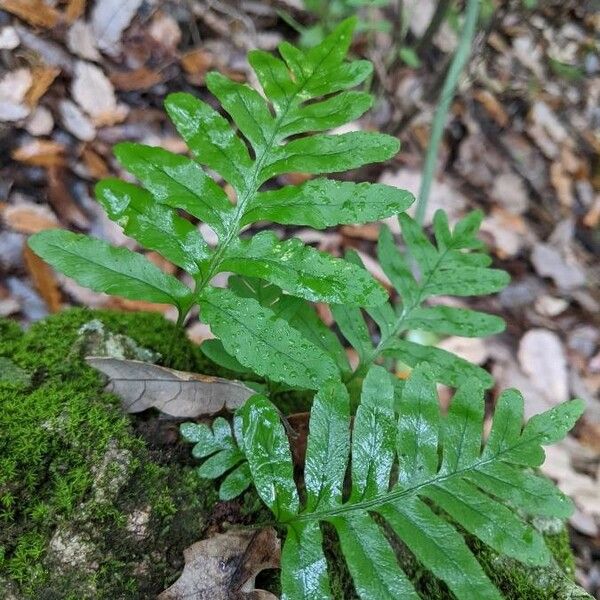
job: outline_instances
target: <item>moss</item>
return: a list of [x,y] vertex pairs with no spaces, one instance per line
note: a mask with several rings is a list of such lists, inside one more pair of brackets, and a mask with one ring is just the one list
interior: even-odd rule
[[[36,599],[71,598],[151,598],[177,577],[183,562],[183,549],[202,537],[217,497],[213,483],[201,480],[194,474],[188,447],[172,445],[178,427],[172,423],[169,444],[157,444],[152,430],[144,431],[145,422],[139,420],[140,431],[133,432],[130,419],[122,413],[116,398],[103,392],[101,377],[86,365],[76,343],[80,327],[97,318],[112,332],[131,336],[138,344],[161,354],[161,362],[175,368],[215,374],[220,371],[160,315],[148,313],[123,313],[74,309],[35,324],[25,333],[8,321],[0,320],[0,356],[33,375],[29,384],[0,380],[0,585],[16,587],[17,596]],[[71,565],[64,558],[75,550],[85,558]],[[136,532],[134,516],[139,519],[144,532]]]

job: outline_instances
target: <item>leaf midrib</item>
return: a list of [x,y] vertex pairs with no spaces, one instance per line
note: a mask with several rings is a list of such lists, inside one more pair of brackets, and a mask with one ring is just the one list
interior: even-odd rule
[[513,451],[526,444],[534,444],[539,439],[543,438],[544,432],[541,432],[534,437],[520,438],[518,443],[487,459],[480,459],[471,465],[450,473],[437,472],[437,476],[421,482],[413,487],[393,490],[384,495],[359,502],[352,503],[349,501],[339,506],[329,509],[310,513],[304,512],[285,522],[286,525],[295,522],[310,521],[314,520],[325,521],[337,516],[352,512],[373,510],[407,496],[416,495],[420,489],[432,486],[483,468],[488,464],[494,463],[502,460],[501,456]]

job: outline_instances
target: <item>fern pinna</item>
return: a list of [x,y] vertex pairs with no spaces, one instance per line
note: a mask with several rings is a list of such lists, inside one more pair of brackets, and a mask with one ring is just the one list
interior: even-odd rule
[[[343,171],[390,158],[398,151],[398,140],[387,135],[361,131],[339,134],[319,133],[358,118],[370,107],[373,98],[365,92],[348,91],[368,78],[372,67],[368,61],[345,62],[355,20],[342,23],[322,44],[305,53],[285,42],[279,47],[282,60],[260,50],[249,53],[249,61],[263,89],[264,97],[251,87],[234,82],[216,72],[208,75],[205,83],[234,123],[230,122],[208,104],[187,93],[172,93],[165,102],[168,114],[193,153],[195,160],[157,148],[131,143],[118,144],[114,152],[122,165],[140,180],[143,188],[114,178],[99,182],[96,195],[111,217],[145,248],[156,251],[194,277],[194,290],[161,271],[141,254],[113,247],[100,240],[65,231],[45,231],[30,238],[30,248],[63,273],[92,289],[129,298],[174,304],[182,321],[195,303],[200,305],[202,319],[209,323],[230,354],[260,375],[313,390],[337,371],[332,360],[282,320],[274,319],[272,313],[251,299],[241,298],[231,291],[210,286],[210,280],[223,270],[263,278],[289,293],[309,300],[371,307],[385,302],[387,293],[365,270],[312,248],[295,239],[280,242],[271,231],[240,239],[243,227],[262,220],[321,228],[343,223],[359,223],[394,215],[406,209],[414,199],[408,192],[380,184],[342,182],[322,177],[301,184],[268,189],[264,186],[281,174],[300,171],[315,175]],[[218,246],[210,248],[192,223],[181,215],[181,211],[209,225],[218,235]],[[235,197],[233,204],[212,175],[213,171],[232,187]]]
[[455,394],[446,417],[441,417],[433,376],[426,365],[415,368],[402,392],[398,419],[394,418],[394,390],[379,366],[369,369],[351,431],[348,393],[337,380],[327,382],[316,395],[311,412],[304,471],[303,502],[293,477],[293,466],[287,436],[276,407],[263,396],[255,395],[240,410],[243,445],[256,490],[287,532],[282,554],[282,598],[286,600],[324,600],[331,597],[320,523],[327,522],[334,526],[357,593],[364,600],[394,600],[420,597],[398,565],[391,538],[397,536],[427,569],[444,582],[457,598],[466,600],[502,598],[465,543],[463,529],[500,553],[532,565],[546,565],[552,558],[541,536],[523,516],[567,517],[572,509],[570,500],[561,494],[551,482],[526,470],[540,466],[544,458],[542,446],[562,439],[584,409],[581,401],[568,402],[532,419],[522,428],[523,398],[513,389],[500,395],[489,437],[482,450],[484,406],[483,391],[475,379],[462,385]]

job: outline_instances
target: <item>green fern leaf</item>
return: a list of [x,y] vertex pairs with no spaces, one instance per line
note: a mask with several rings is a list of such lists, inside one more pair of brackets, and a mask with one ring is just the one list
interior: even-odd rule
[[[571,401],[535,417],[523,427],[523,398],[512,389],[500,395],[488,443],[482,446],[484,399],[480,384],[471,379],[457,390],[446,417],[441,416],[433,376],[425,364],[416,368],[402,390],[397,423],[394,411],[394,390],[387,373],[380,367],[373,367],[366,376],[351,435],[348,394],[340,381],[328,380],[316,395],[311,414],[305,466],[305,501],[301,503],[294,479],[288,440],[276,409],[264,396],[254,396],[238,411],[242,424],[244,450],[258,493],[288,531],[282,555],[282,598],[295,600],[331,597],[319,523],[328,522],[334,526],[358,595],[363,599],[418,598],[379,524],[382,520],[428,570],[445,582],[458,599],[501,599],[464,540],[462,528],[495,550],[530,565],[546,565],[551,559],[541,535],[524,518],[539,515],[566,518],[573,506],[550,482],[525,469],[540,465],[544,457],[542,446],[563,438],[583,411],[582,401]],[[344,487],[345,472],[351,461],[350,490]]]
[[[206,84],[224,112],[187,93],[176,93],[166,97],[165,108],[194,158],[135,143],[120,143],[114,152],[121,165],[137,178],[142,187],[112,179],[99,183],[96,195],[111,217],[142,245],[157,252],[192,276],[195,285],[192,291],[157,273],[152,276],[155,285],[142,285],[153,269],[142,259],[128,258],[125,266],[116,263],[126,251],[108,251],[102,241],[91,240],[68,245],[68,252],[53,242],[58,234],[42,232],[32,238],[31,247],[56,268],[98,290],[143,300],[168,302],[178,307],[181,321],[195,302],[202,307],[201,317],[222,334],[222,347],[242,365],[279,382],[284,376],[283,364],[299,363],[288,384],[314,386],[326,375],[334,375],[333,361],[294,329],[272,346],[262,334],[261,354],[239,348],[239,339],[253,344],[239,315],[254,315],[273,332],[283,333],[286,324],[242,296],[228,296],[220,308],[212,301],[222,293],[211,288],[211,281],[218,273],[231,272],[261,278],[280,287],[288,294],[309,300],[347,304],[351,306],[377,306],[387,301],[387,293],[365,270],[306,246],[298,239],[279,241],[271,232],[250,236],[241,235],[246,226],[265,219],[287,224],[321,227],[385,218],[405,210],[414,199],[410,193],[380,184],[346,183],[323,177],[299,186],[277,187],[276,176],[297,171],[316,174],[334,173],[389,159],[399,150],[396,138],[382,134],[359,131],[335,135],[326,132],[361,116],[371,106],[372,97],[364,92],[351,90],[372,73],[369,61],[345,61],[356,19],[346,20],[316,47],[305,52],[284,42],[279,49],[281,59],[258,50],[248,55],[264,94],[215,72],[207,75]],[[218,239],[217,248],[210,248],[188,216],[200,220],[214,230]],[[102,258],[102,264],[88,259],[95,249]],[[313,321],[308,329],[312,341],[318,341]],[[221,186],[222,180],[231,186],[231,200]],[[307,367],[313,360],[321,360],[320,368]],[[75,266],[74,252],[82,252]],[[342,364],[339,352],[334,363]]]

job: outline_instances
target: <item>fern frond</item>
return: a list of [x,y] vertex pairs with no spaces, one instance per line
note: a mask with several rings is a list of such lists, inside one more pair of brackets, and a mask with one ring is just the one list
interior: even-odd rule
[[[543,446],[562,439],[584,410],[582,401],[571,401],[533,418],[523,426],[523,398],[514,390],[505,391],[499,398],[489,439],[482,441],[484,399],[478,381],[467,381],[455,394],[446,417],[441,417],[433,375],[426,365],[417,366],[402,391],[398,421],[394,412],[394,388],[382,367],[372,367],[367,375],[351,433],[348,393],[340,381],[330,380],[316,395],[311,412],[304,476],[306,501],[302,502],[295,482],[288,441],[277,410],[264,396],[254,395],[241,409],[244,450],[258,494],[288,531],[282,555],[282,598],[293,600],[331,598],[320,524],[327,521],[335,528],[359,597],[376,600],[419,597],[400,567],[391,544],[380,525],[382,521],[436,577],[444,581],[458,599],[497,599],[501,597],[467,546],[462,529],[497,551],[530,565],[544,565],[551,559],[542,537],[525,518],[539,515],[567,518],[573,505],[550,481],[529,472],[544,461]],[[350,490],[343,483],[350,463]]]
[[[172,303],[178,310],[180,323],[195,303],[201,305],[201,317],[219,334],[228,354],[244,367],[277,381],[286,381],[287,368],[296,363],[289,384],[315,388],[325,379],[336,374],[335,361],[301,336],[283,320],[274,321],[269,309],[249,298],[211,287],[211,280],[220,272],[232,272],[261,278],[303,299],[372,307],[387,301],[387,291],[359,266],[318,251],[296,239],[281,241],[272,233],[242,236],[244,227],[261,220],[320,228],[345,223],[360,223],[384,218],[403,211],[415,200],[409,192],[381,184],[351,183],[320,177],[299,185],[277,187],[276,176],[297,171],[318,175],[340,172],[391,158],[398,151],[399,142],[392,136],[366,131],[337,134],[325,132],[360,117],[373,104],[371,94],[350,89],[362,83],[371,73],[371,64],[365,60],[345,61],[356,19],[345,20],[321,44],[306,52],[284,42],[279,48],[281,59],[262,51],[252,51],[248,58],[264,93],[214,72],[207,75],[206,85],[225,113],[188,93],[174,93],[165,100],[166,111],[195,158],[136,143],[120,143],[114,152],[121,165],[137,178],[142,187],[110,178],[97,184],[96,195],[110,217],[122,225],[125,232],[189,273],[194,280],[194,290],[161,273],[143,256],[123,258],[126,268],[116,263],[126,251],[114,251],[103,241],[86,238],[74,238],[66,232],[43,232],[30,239],[32,249],[58,269],[95,290],[123,295],[129,298]],[[210,225],[219,239],[216,248],[210,248],[186,215]],[[230,200],[220,183],[230,184],[234,200]],[[255,340],[261,351],[250,350]],[[150,276],[154,285],[142,285]],[[271,335],[279,336],[276,344],[271,343]],[[94,248],[98,248],[98,261],[94,260]],[[110,281],[111,270],[115,273],[115,283]]]

